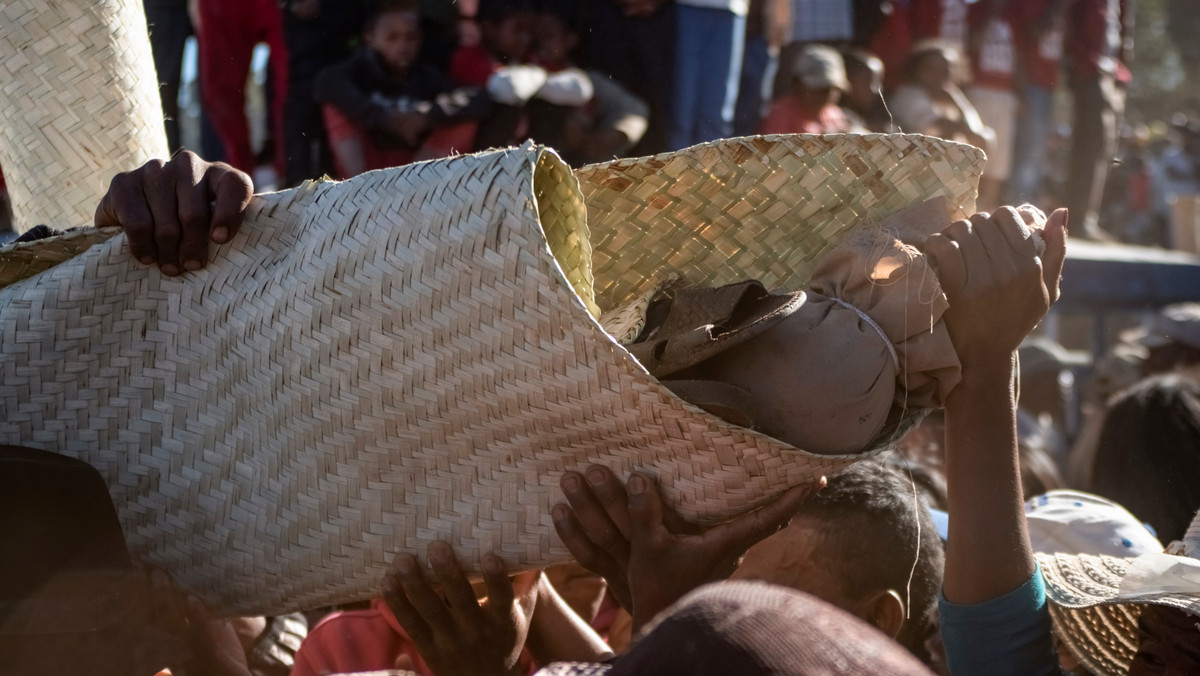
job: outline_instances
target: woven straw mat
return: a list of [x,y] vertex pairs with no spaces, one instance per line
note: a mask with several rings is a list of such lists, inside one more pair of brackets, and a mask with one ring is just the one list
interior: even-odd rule
[[61,229],[90,224],[97,204],[114,173],[139,166],[152,157],[166,157],[167,150],[156,76],[142,5],[134,0],[66,0],[58,3],[39,0],[6,0],[0,3],[0,161],[13,203],[15,222],[19,232],[43,223]]
[[718,419],[678,399],[651,377],[595,322],[594,288],[604,308],[665,271],[718,282],[756,276],[772,284],[800,285],[811,262],[846,227],[940,193],[969,212],[983,156],[975,149],[916,136],[823,138],[798,136],[728,140],[667,155],[583,168],[576,179],[554,153],[531,146],[376,171],[342,183],[323,182],[255,198],[241,232],[200,271],[172,279],[130,258],[122,235],[0,291],[0,441],[51,449],[88,460],[107,477],[131,550],[225,613],[272,614],[377,596],[380,577],[398,550],[421,554],[432,539],[448,539],[468,566],[493,549],[515,569],[568,561],[549,516],[563,471],[602,462],[622,476],[636,468],[654,473],[683,515],[708,523],[728,518],[864,456],[814,456]]

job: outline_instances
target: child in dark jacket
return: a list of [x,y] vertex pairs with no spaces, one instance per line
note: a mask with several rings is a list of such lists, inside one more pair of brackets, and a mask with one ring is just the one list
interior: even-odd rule
[[487,94],[476,88],[460,88],[432,66],[417,61],[421,38],[416,0],[382,0],[364,28],[365,47],[347,61],[323,71],[317,78],[314,95],[323,105],[324,118],[339,171],[345,178],[369,170],[470,150],[474,133],[474,122],[486,115],[490,105]]

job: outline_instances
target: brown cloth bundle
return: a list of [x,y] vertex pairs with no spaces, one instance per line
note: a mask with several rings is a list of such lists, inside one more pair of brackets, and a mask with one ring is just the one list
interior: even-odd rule
[[960,376],[960,364],[941,318],[948,306],[934,270],[920,248],[928,237],[949,225],[952,211],[946,199],[939,197],[907,208],[878,223],[861,223],[820,261],[805,292],[768,294],[759,283],[741,283],[718,288],[669,290],[670,303],[657,302],[649,307],[647,327],[629,348],[649,370],[683,398],[734,423],[752,427],[799,448],[822,454],[850,454],[867,449],[909,410],[940,407]]
[[813,369],[809,378],[799,384],[798,399],[816,404],[808,424],[800,426],[810,445],[801,446],[827,453],[855,452],[866,447],[889,419],[908,409],[940,408],[950,390],[960,381],[960,364],[941,316],[949,306],[936,275],[921,249],[927,238],[949,226],[951,210],[943,197],[901,211],[877,225],[863,223],[824,258],[810,282],[809,304],[803,312],[823,317],[798,350],[828,343],[832,352],[821,370]]

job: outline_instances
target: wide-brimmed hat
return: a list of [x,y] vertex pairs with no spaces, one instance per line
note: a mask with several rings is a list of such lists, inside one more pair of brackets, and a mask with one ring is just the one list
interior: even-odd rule
[[831,456],[808,453],[704,412],[672,395],[614,340],[629,317],[610,311],[653,290],[665,275],[712,286],[755,278],[771,289],[801,289],[821,256],[852,228],[940,194],[961,217],[971,211],[983,157],[975,148],[915,135],[749,137],[716,142],[654,157],[620,160],[571,171],[551,152],[533,145],[406,166],[256,197],[234,242],[215,248],[205,269],[172,279],[133,260],[121,235],[58,263],[71,238],[20,245],[0,253],[0,271],[13,259],[27,278],[0,287],[0,443],[20,443],[84,458],[104,474],[134,555],[170,572],[174,581],[226,614],[273,614],[372,597],[396,552],[420,554],[432,539],[447,539],[468,566],[494,550],[514,568],[552,565],[570,559],[549,518],[562,472],[602,462],[622,476],[635,468],[655,473],[668,500],[686,517],[706,524],[726,519],[888,446],[904,428],[892,425],[861,454]]
[[1127,673],[1139,646],[1138,620],[1147,605],[1159,605],[1179,609],[1200,619],[1200,513],[1191,524],[1183,540],[1171,543],[1164,552],[1147,553],[1135,558],[1084,554],[1035,554],[1044,579],[1055,633],[1082,664],[1098,676],[1119,676]]

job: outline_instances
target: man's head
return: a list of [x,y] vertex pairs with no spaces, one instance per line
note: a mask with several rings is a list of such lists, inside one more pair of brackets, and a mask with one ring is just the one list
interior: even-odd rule
[[737,674],[741,676],[791,676],[823,674],[888,674],[894,676],[930,673],[912,656],[850,615],[808,595],[774,585],[750,582],[725,582],[701,586],[678,601],[647,627],[647,633],[612,665],[583,665],[564,663],[544,670],[554,676],[623,676],[647,674],[701,676]]
[[953,82],[955,65],[959,57],[956,49],[942,42],[936,41],[928,41],[917,44],[910,53],[905,68],[905,80],[929,90],[936,90],[944,88]]
[[579,34],[576,29],[577,22],[575,2],[558,1],[545,3],[539,8],[534,25],[536,30],[535,50],[539,64],[552,69],[566,67],[572,60],[572,53],[579,44]]
[[160,617],[144,575],[135,572],[105,483],[99,472],[84,462],[44,451],[0,445],[0,549],[0,673],[36,676],[84,671],[102,675],[151,674],[187,655],[172,623]]
[[1142,365],[1143,374],[1148,375],[1165,373],[1200,364],[1200,303],[1187,302],[1168,305],[1150,319],[1145,327],[1129,335],[1133,341],[1147,350],[1147,355]]
[[484,44],[494,58],[504,63],[517,63],[527,57],[530,50],[536,16],[532,4],[529,0],[480,0],[477,15],[481,27]]
[[849,103],[856,108],[865,109],[877,104],[881,99],[881,94],[883,86],[884,66],[881,59],[868,51],[857,48],[844,53],[843,57],[848,87],[847,95]]
[[1093,458],[1090,484],[1085,489],[1120,503],[1139,519],[1149,523],[1162,541],[1181,539],[1193,516],[1200,507],[1200,382],[1183,375],[1160,375],[1145,380],[1114,398],[1106,413]]
[[364,28],[364,42],[377,56],[384,67],[394,74],[406,74],[418,57],[422,38],[420,29],[418,9],[416,0],[382,0],[376,7],[370,16]]
[[822,45],[811,45],[805,47],[795,55],[788,67],[793,91],[797,94],[807,108],[818,109],[838,101],[841,93],[849,89],[842,57],[837,51],[830,47]]
[[733,577],[766,581],[799,589],[848,611],[892,636],[923,660],[927,656],[924,646],[941,583],[944,552],[925,503],[915,496],[910,484],[890,469],[875,463],[861,463],[828,479],[827,487],[803,506],[788,527],[751,548]]

